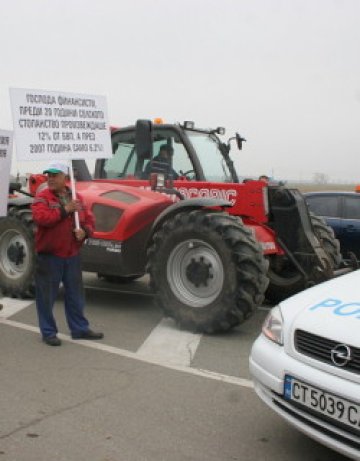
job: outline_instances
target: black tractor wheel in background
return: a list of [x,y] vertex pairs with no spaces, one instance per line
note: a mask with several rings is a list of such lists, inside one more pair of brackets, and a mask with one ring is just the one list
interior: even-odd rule
[[[275,304],[306,288],[304,280],[301,275],[291,262],[285,257],[271,256],[268,275],[270,280],[269,286],[266,292],[266,299]],[[328,226],[322,218],[310,213],[310,217],[314,232],[320,243],[323,249],[329,258],[330,272],[338,268],[342,260],[339,241],[335,238],[333,230]],[[316,280],[317,274],[313,274],[309,273],[307,277],[311,280]],[[315,266],[313,271],[316,271]]]
[[288,260],[286,256],[279,256],[275,255],[269,257],[269,268],[268,273],[269,281],[269,285],[266,292],[266,298],[270,303],[275,304],[289,297],[305,288],[305,283],[303,277],[290,261]]
[[333,229],[329,226],[328,226],[323,218],[312,213],[310,213],[311,222],[314,230],[315,234],[321,243],[324,250],[330,259],[331,269],[337,269],[340,265],[342,260],[342,256],[340,250],[340,245],[339,241],[335,237]]
[[4,296],[23,298],[33,297],[35,292],[34,287],[35,256],[34,245],[34,227],[31,210],[27,208],[18,209],[14,207],[9,209],[8,216],[0,219],[0,288]]
[[240,219],[223,212],[213,212],[201,209],[190,212],[182,212],[167,220],[154,235],[152,243],[148,251],[148,268],[152,287],[155,293],[155,300],[166,316],[174,318],[178,325],[187,330],[208,333],[226,331],[248,318],[263,300],[268,281],[266,275],[268,266],[261,249],[249,230],[243,225]]

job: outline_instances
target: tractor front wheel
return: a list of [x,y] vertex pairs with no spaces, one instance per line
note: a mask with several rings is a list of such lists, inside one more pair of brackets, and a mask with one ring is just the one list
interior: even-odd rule
[[214,212],[207,210],[197,210],[189,213],[182,212],[167,220],[153,236],[153,240],[148,252],[148,269],[156,301],[166,316],[174,318],[178,325],[188,330],[207,333],[225,331],[244,321],[262,301],[267,284],[267,263],[263,257],[261,249],[248,230],[239,219],[222,212]]

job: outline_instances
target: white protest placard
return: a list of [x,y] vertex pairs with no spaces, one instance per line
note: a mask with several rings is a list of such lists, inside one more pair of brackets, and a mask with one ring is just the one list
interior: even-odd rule
[[10,131],[0,130],[0,216],[7,216],[7,206],[9,190],[10,174],[11,163],[12,153],[12,132]]
[[10,97],[14,128],[14,135],[16,142],[17,161],[42,161],[88,159],[107,158],[112,156],[110,129],[108,121],[106,98],[101,96],[68,93],[57,91],[33,90],[28,89],[12,88],[10,92]]

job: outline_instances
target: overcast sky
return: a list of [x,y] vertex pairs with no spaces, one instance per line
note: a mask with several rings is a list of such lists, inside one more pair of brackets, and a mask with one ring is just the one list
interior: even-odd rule
[[[242,152],[236,152],[238,173],[245,176],[266,173],[280,179],[311,179],[316,172],[326,174],[330,180],[360,181],[360,0],[104,0],[93,2],[86,0],[0,0],[1,83],[0,88],[0,129],[12,129],[9,95],[9,87],[39,89],[105,95],[107,99],[110,123],[117,125],[133,124],[136,119],[161,117],[167,122],[194,120],[199,127],[225,126],[229,137],[237,131],[248,140]],[[17,164],[14,158],[12,170],[23,172],[37,170],[34,164]]]

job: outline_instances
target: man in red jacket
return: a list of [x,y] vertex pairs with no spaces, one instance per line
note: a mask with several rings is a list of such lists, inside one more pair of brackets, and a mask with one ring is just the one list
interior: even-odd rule
[[[62,344],[57,335],[57,328],[53,312],[54,303],[56,299],[61,281],[64,287],[65,307],[66,318],[73,339],[103,339],[103,334],[90,330],[88,321],[84,315],[85,302],[79,251],[85,239],[93,234],[94,226],[94,219],[92,213],[87,210],[79,195],[74,201],[67,185],[68,166],[54,161],[44,172],[48,174],[48,187],[37,194],[32,205],[33,219],[37,226],[35,241],[37,259],[35,279],[36,295],[36,303],[40,329],[43,340],[47,345],[58,346]],[[80,228],[75,230],[74,217],[75,210],[79,213]]]

